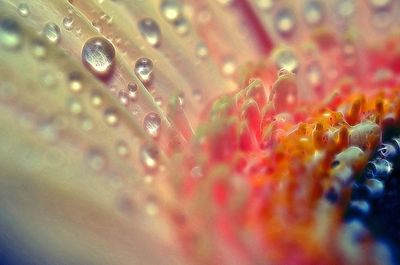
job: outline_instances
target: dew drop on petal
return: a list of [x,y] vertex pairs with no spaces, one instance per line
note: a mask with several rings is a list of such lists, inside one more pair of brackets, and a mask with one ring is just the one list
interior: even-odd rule
[[159,153],[158,149],[154,146],[146,145],[145,143],[140,149],[140,158],[142,163],[146,169],[152,171],[156,169],[158,167]]
[[118,124],[119,120],[119,119],[118,115],[115,109],[109,108],[110,109],[106,109],[104,113],[104,117],[107,124],[111,126],[116,126]]
[[61,32],[59,26],[53,23],[47,23],[43,29],[43,35],[52,43],[59,43],[61,36]]
[[321,3],[314,1],[310,2],[308,2],[304,7],[304,17],[306,21],[309,25],[315,25],[319,24],[322,20],[323,16]]
[[77,72],[71,72],[68,77],[68,82],[69,88],[71,91],[76,93],[81,91],[83,87],[82,79],[80,74]]
[[160,6],[161,12],[165,19],[166,19],[169,21],[174,21],[180,17],[181,15],[182,10],[182,6],[179,0],[163,0]]
[[160,116],[156,113],[151,112],[146,115],[143,122],[143,126],[145,130],[151,137],[155,138],[159,136],[161,125],[161,120]]
[[19,15],[23,17],[27,17],[30,13],[30,11],[29,7],[26,3],[22,3],[18,5],[18,11]]
[[160,43],[161,39],[161,32],[157,22],[150,18],[145,18],[141,20],[140,20],[138,24],[139,31],[140,31],[142,35],[149,44],[155,47],[158,47]]
[[278,33],[285,36],[290,34],[293,32],[295,25],[295,18],[292,12],[288,9],[284,9],[277,13],[277,14],[274,20],[275,26],[276,29]]
[[135,100],[137,97],[138,92],[137,85],[138,84],[133,83],[129,83],[127,87],[128,91],[129,98],[132,100]]
[[46,44],[41,40],[37,39],[32,41],[31,48],[32,54],[35,58],[40,60],[45,58],[47,54],[47,49]]
[[71,30],[73,27],[74,19],[72,17],[68,16],[64,18],[63,21],[63,25],[66,30]]
[[141,58],[137,60],[135,64],[135,72],[136,74],[142,82],[146,84],[150,82],[152,78],[153,64],[151,60],[147,58]]
[[87,155],[87,163],[90,168],[95,171],[100,171],[104,169],[106,164],[106,160],[104,156],[100,151],[96,150],[90,150]]
[[115,49],[113,45],[106,39],[102,37],[93,37],[85,42],[82,51],[82,60],[84,64],[91,72],[97,76],[102,77],[108,76],[111,72],[114,65],[115,55]]

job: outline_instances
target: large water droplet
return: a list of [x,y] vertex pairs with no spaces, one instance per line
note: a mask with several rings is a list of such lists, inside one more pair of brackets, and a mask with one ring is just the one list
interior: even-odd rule
[[139,29],[142,35],[149,44],[156,47],[159,46],[161,39],[161,32],[157,22],[150,18],[145,18],[141,20],[140,20],[138,24]]
[[143,126],[145,130],[151,137],[156,138],[159,136],[161,124],[161,120],[160,116],[156,113],[152,113],[154,112],[147,114],[144,119]]
[[161,12],[165,18],[166,19],[169,21],[174,21],[180,17],[181,15],[182,10],[182,6],[179,0],[165,0],[161,2],[161,7],[160,5],[161,11]]
[[153,64],[151,60],[147,58],[141,58],[137,60],[135,64],[135,72],[136,74],[143,83],[145,83],[145,84],[150,82],[152,78]]
[[121,103],[126,106],[128,105],[130,100],[129,94],[130,93],[124,90],[120,90],[118,93],[118,97]]
[[0,45],[8,49],[16,49],[20,47],[21,43],[21,29],[17,22],[14,20],[10,18],[2,18],[0,21]]
[[269,11],[273,7],[274,3],[275,0],[256,0],[256,3],[261,10],[265,11]]
[[109,75],[114,65],[115,54],[115,50],[113,45],[106,39],[102,37],[94,37],[88,40],[87,40],[83,47],[82,52],[82,60],[85,66],[94,74],[100,77],[105,77]]
[[61,35],[61,32],[59,26],[53,23],[47,23],[44,28],[42,33],[50,42],[55,43],[59,43]]
[[26,17],[30,14],[30,10],[28,5],[26,3],[22,3],[18,5],[18,12],[22,17]]

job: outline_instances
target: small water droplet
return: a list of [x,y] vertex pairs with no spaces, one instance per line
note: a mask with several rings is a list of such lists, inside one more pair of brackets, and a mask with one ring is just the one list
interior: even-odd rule
[[106,123],[111,126],[116,126],[118,124],[119,120],[118,114],[117,113],[115,109],[111,108],[105,110],[104,115]]
[[233,59],[231,58],[226,58],[223,62],[222,67],[222,71],[224,75],[229,76],[233,74],[236,70],[236,65]]
[[354,4],[353,0],[340,0],[337,5],[337,13],[342,17],[348,17],[352,16],[355,11],[355,2]]
[[61,32],[59,26],[53,23],[47,23],[44,28],[42,34],[52,43],[59,43],[61,35]]
[[63,25],[66,30],[71,30],[73,28],[73,24],[74,20],[72,17],[68,16],[64,18],[63,21]]
[[146,169],[152,171],[158,168],[159,153],[158,149],[154,146],[147,145],[143,145],[140,150],[140,157],[141,161]]
[[45,71],[41,73],[39,77],[40,83],[43,87],[50,88],[55,88],[57,85],[58,80],[57,79],[56,75],[48,71]]
[[68,80],[69,88],[71,91],[76,93],[81,91],[83,87],[82,79],[80,73],[78,72],[73,72],[69,74]]
[[0,45],[8,49],[16,49],[20,48],[22,40],[21,35],[21,29],[17,22],[14,20],[10,18],[2,18],[0,21]]
[[151,112],[146,115],[143,122],[143,126],[145,130],[151,137],[156,138],[158,137],[160,133],[161,123],[161,119],[159,115],[157,113]]
[[128,93],[129,97],[131,100],[135,100],[137,97],[138,92],[137,88],[137,84],[133,83],[129,83],[127,87],[128,89]]
[[208,53],[208,49],[205,45],[204,43],[198,43],[196,46],[196,53],[197,57],[203,59],[207,57]]
[[138,24],[139,29],[142,35],[149,44],[157,48],[160,44],[161,38],[161,32],[157,22],[150,18],[145,18],[141,20],[140,20]]
[[295,25],[295,18],[292,12],[288,9],[284,9],[280,11],[279,11],[276,16],[274,22],[275,20],[275,27],[278,32],[282,35],[288,35],[292,33],[294,29]]
[[100,107],[101,106],[103,102],[102,95],[97,91],[93,91],[91,94],[91,102],[92,106],[96,107]]
[[26,17],[30,14],[30,10],[28,5],[26,3],[22,3],[18,5],[18,12],[22,17]]
[[256,3],[259,8],[264,11],[269,11],[273,7],[274,3],[275,0],[257,0]]
[[228,6],[232,4],[234,1],[235,0],[216,0],[218,3],[224,6]]
[[83,47],[82,52],[82,60],[85,66],[94,74],[100,77],[104,77],[109,75],[114,65],[115,54],[115,50],[113,45],[106,39],[102,37],[94,37],[88,40],[87,40]]
[[387,8],[392,4],[393,0],[369,0],[371,6],[376,9],[383,9]]
[[126,106],[129,104],[129,100],[130,100],[129,94],[128,92],[124,90],[120,90],[118,93],[118,97],[121,103]]
[[137,60],[135,64],[135,72],[136,74],[142,82],[146,84],[150,82],[152,78],[153,64],[151,60],[147,58],[141,58]]
[[322,20],[323,16],[322,12],[323,12],[321,3],[314,1],[310,1],[312,2],[308,2],[304,7],[304,15],[306,22],[310,25],[315,25],[319,24]]
[[74,98],[70,98],[68,101],[68,105],[70,113],[74,115],[77,115],[82,113],[83,112],[83,108],[82,104],[78,100]]
[[174,21],[178,19],[181,15],[182,11],[182,6],[179,0],[165,0],[161,2],[161,7],[160,5],[161,11],[162,15],[163,13],[164,18],[168,20],[169,21]]
[[129,148],[126,142],[122,140],[121,140],[117,142],[116,146],[116,150],[117,154],[121,157],[125,157],[124,158],[128,156],[129,154]]
[[182,17],[174,21],[174,25],[176,30],[180,35],[184,36],[189,33],[190,27],[188,20],[185,18]]
[[91,150],[88,152],[87,159],[87,163],[89,167],[93,170],[98,172],[104,170],[104,169],[106,165],[106,160],[104,155],[98,150]]
[[40,60],[44,59],[47,55],[47,49],[46,45],[43,41],[39,39],[36,39],[32,41],[31,48],[32,54],[35,58]]
[[94,124],[92,120],[90,118],[86,117],[82,117],[81,120],[81,126],[82,130],[87,131],[89,131],[93,129],[94,128]]

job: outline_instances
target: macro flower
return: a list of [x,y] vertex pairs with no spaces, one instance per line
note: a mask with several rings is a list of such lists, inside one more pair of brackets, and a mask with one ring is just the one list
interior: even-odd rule
[[164,264],[230,264],[400,264],[400,200],[400,161],[400,2],[396,0],[201,0],[0,0],[0,264],[83,264],[87,265]]

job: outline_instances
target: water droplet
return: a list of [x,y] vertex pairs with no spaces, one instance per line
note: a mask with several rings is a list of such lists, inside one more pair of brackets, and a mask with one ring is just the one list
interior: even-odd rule
[[391,0],[369,0],[370,3],[373,8],[378,9],[384,9],[388,7],[392,4],[393,1]]
[[120,90],[118,93],[118,97],[121,103],[126,106],[129,104],[129,100],[130,100],[129,94],[128,92],[124,90]]
[[196,53],[197,57],[198,57],[202,59],[207,57],[208,53],[208,49],[205,45],[204,43],[198,43],[196,46]]
[[106,160],[103,154],[98,150],[91,150],[88,152],[87,159],[87,163],[89,167],[93,170],[98,172],[104,170],[104,169],[106,165]]
[[189,33],[190,27],[188,20],[185,18],[182,17],[174,21],[174,24],[175,28],[178,33],[179,34],[183,36]]
[[151,60],[147,58],[141,58],[137,60],[135,64],[135,72],[136,74],[142,82],[146,84],[150,82],[152,78],[153,64]]
[[337,5],[337,12],[340,16],[345,17],[349,17],[354,13],[355,9],[355,3],[352,1],[354,0],[341,0]]
[[118,124],[119,120],[118,114],[117,113],[115,109],[110,108],[106,110],[105,109],[104,115],[106,123],[111,126],[116,126]]
[[292,33],[294,29],[295,25],[295,19],[293,13],[288,9],[284,9],[277,13],[277,14],[275,18],[275,27],[278,32],[282,35],[288,35]]
[[146,205],[145,208],[146,213],[151,216],[156,216],[159,211],[157,203],[153,200],[149,200]]
[[256,3],[258,7],[264,11],[269,11],[273,7],[274,3],[275,0],[257,0]]
[[69,74],[68,81],[69,88],[71,91],[76,93],[81,91],[83,87],[82,80],[81,76],[79,72],[73,72]]
[[103,101],[101,93],[97,91],[93,91],[91,94],[91,102],[92,106],[96,107],[100,107],[102,105]]
[[313,1],[311,1],[306,4],[304,8],[304,15],[306,22],[310,25],[315,25],[319,24],[322,20],[323,16],[322,11],[322,7],[321,3]]
[[53,23],[47,23],[44,28],[42,34],[52,43],[59,43],[61,35],[61,32],[59,26]]
[[145,130],[151,137],[156,138],[159,136],[160,132],[161,123],[161,119],[159,115],[157,113],[153,113],[153,112],[147,114],[144,119],[143,126]]
[[102,37],[94,37],[88,40],[87,40],[83,47],[82,52],[82,60],[85,66],[94,74],[100,77],[104,77],[109,75],[114,65],[115,54],[115,50],[113,45],[106,39]]
[[319,65],[320,64],[313,63],[315,64],[311,64],[308,66],[306,71],[307,79],[309,83],[312,87],[316,87],[320,85],[322,82],[322,71]]
[[140,20],[138,24],[139,29],[142,35],[149,44],[153,46],[157,47],[160,45],[161,37],[161,32],[157,22],[150,18],[143,18],[145,19]]
[[154,146],[147,145],[143,145],[140,150],[140,157],[141,161],[147,170],[153,171],[154,170],[158,168],[159,153],[158,149]]
[[71,30],[73,28],[73,24],[74,20],[72,17],[68,16],[64,18],[63,21],[63,25],[66,30]]
[[43,87],[49,88],[53,88],[57,86],[57,82],[58,82],[56,75],[48,71],[45,71],[41,73],[39,77],[40,83]]
[[290,72],[296,72],[298,68],[299,64],[299,62],[297,58],[292,51],[288,50],[283,50],[278,53],[276,61],[278,69],[285,69]]
[[47,54],[47,49],[46,45],[43,41],[39,39],[36,39],[32,41],[31,48],[32,54],[35,58],[40,60],[45,58]]
[[133,83],[129,83],[127,87],[128,89],[128,93],[129,97],[131,100],[135,100],[137,97],[138,92],[137,89],[137,84]]
[[68,105],[70,113],[74,115],[78,115],[78,114],[82,113],[83,109],[83,108],[82,104],[78,100],[74,98],[70,98],[68,102]]
[[94,124],[92,120],[90,118],[86,117],[82,117],[81,120],[81,126],[82,130],[87,131],[89,131],[93,129],[94,128]]
[[18,5],[18,12],[22,17],[26,17],[30,14],[30,10],[28,5],[26,3],[22,3]]
[[163,13],[164,18],[168,20],[169,21],[174,21],[178,19],[181,15],[182,11],[182,6],[179,0],[165,0],[161,2],[161,7],[160,5],[161,11],[162,15]]
[[16,49],[20,47],[22,39],[21,38],[21,29],[17,22],[14,20],[10,18],[2,18],[0,21],[0,45],[8,49]]
[[235,71],[236,69],[236,65],[233,59],[231,58],[225,58],[222,65],[222,71],[224,75],[228,76],[232,75]]
[[218,3],[224,6],[228,6],[232,4],[234,0],[216,0]]
[[116,146],[116,150],[117,154],[121,157],[127,157],[129,154],[129,148],[126,142],[121,140],[117,142]]
[[92,24],[95,29],[99,32],[101,33],[103,31],[102,24],[100,20],[95,19],[95,20],[92,21]]

